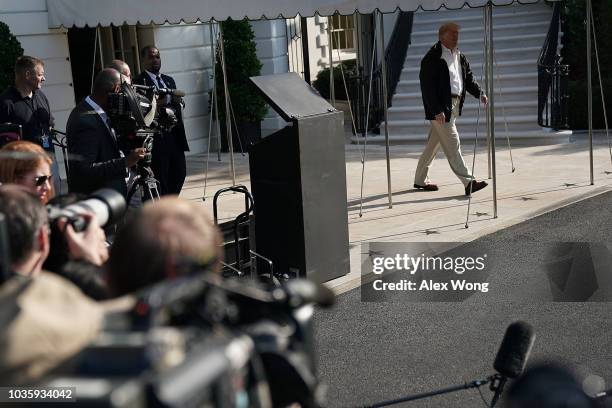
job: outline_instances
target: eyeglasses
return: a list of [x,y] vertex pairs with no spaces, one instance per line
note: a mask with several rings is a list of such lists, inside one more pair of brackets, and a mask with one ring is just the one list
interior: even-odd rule
[[47,181],[51,182],[52,176],[53,175],[43,175],[35,177],[34,181],[36,186],[39,187],[46,183]]

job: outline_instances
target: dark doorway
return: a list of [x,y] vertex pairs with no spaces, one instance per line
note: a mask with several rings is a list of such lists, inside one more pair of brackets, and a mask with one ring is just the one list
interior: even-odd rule
[[68,31],[68,41],[75,97],[75,101],[78,103],[90,93],[93,78],[95,74],[101,70],[101,63],[97,54],[96,35],[96,28],[84,27],[86,28],[70,28]]

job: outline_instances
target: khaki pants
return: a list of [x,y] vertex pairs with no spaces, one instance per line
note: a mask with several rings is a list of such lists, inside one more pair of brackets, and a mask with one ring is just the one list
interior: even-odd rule
[[419,160],[415,176],[414,183],[423,186],[430,182],[429,173],[433,161],[440,147],[442,148],[451,168],[455,174],[463,184],[465,186],[474,179],[467,167],[462,156],[458,132],[455,123],[459,113],[459,106],[460,98],[457,97],[452,99],[453,108],[450,120],[442,125],[432,119],[431,126],[426,147]]

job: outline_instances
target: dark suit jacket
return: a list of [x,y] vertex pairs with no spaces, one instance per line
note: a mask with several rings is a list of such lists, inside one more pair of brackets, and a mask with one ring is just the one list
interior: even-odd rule
[[119,147],[115,138],[95,111],[84,99],[74,108],[69,117],[66,128],[70,170],[68,180],[70,192],[76,192],[88,194],[100,188],[112,188],[127,196],[127,188],[125,180],[126,174],[126,159],[121,156]]
[[[182,117],[182,110],[180,106],[172,104],[176,112],[177,118],[177,123],[171,132],[171,136],[175,143],[184,151],[189,151],[189,149]],[[142,71],[134,80],[134,83],[137,84],[149,86],[156,86],[146,71]],[[173,78],[162,73],[160,76],[167,87],[171,89],[176,89],[176,85]]]
[[[442,45],[438,41],[428,52],[421,61],[421,66],[419,75],[422,97],[425,111],[426,119],[430,120],[434,120],[437,114],[444,112],[446,120],[449,123],[452,111],[452,103],[450,87],[450,77],[447,63],[442,57]],[[475,97],[479,98],[481,94],[480,88],[477,82],[475,81],[467,59],[462,52],[460,55],[460,63],[462,70],[463,89],[460,100],[459,111],[459,115],[461,113],[465,98],[466,90]]]

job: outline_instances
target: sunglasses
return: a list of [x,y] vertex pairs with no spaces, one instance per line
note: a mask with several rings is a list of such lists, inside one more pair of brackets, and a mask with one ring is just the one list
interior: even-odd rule
[[35,177],[34,181],[36,186],[39,187],[46,183],[47,181],[51,182],[52,175],[43,175]]

